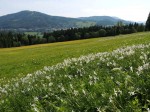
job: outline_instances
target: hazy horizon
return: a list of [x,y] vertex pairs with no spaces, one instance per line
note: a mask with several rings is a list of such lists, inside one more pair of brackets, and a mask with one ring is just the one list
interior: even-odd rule
[[36,11],[44,13],[50,15],[57,16],[70,17],[75,18],[80,17],[99,16],[109,16],[118,17],[122,19],[133,21],[146,21],[147,18],[150,10],[149,3],[150,5],[150,1],[148,0],[128,0],[124,1],[118,0],[80,0],[73,1],[65,0],[31,0],[33,1],[27,0],[12,0],[11,2],[7,0],[1,0],[0,9],[0,16],[1,16],[22,11],[25,10]]

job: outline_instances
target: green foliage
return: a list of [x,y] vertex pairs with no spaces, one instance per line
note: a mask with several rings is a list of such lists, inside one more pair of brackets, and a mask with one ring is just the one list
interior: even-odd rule
[[125,26],[124,25],[122,21],[118,21],[116,25],[119,27]]
[[91,38],[90,33],[85,33],[84,36],[84,38],[90,38],[90,36]]
[[146,22],[146,30],[149,31],[150,31],[150,12]]
[[143,24],[139,24],[135,23],[136,24],[132,24],[120,26],[111,26],[107,27],[99,26],[95,26],[84,28],[72,28],[64,30],[58,30],[50,33],[46,33],[46,31],[44,34],[37,32],[25,32],[25,34],[21,33],[9,32],[11,31],[7,32],[0,31],[0,47],[4,47],[2,48],[9,47],[17,47],[22,46],[39,44],[48,43],[59,42],[75,40],[91,38],[95,38],[109,36],[113,36],[121,34],[128,34],[133,33],[140,32],[144,31],[144,26]]
[[131,33],[136,33],[138,31],[133,27],[132,26]]
[[28,32],[28,36],[26,32],[25,34],[21,33],[9,32],[0,31],[0,47],[3,48],[16,47],[30,45],[38,44],[47,43],[47,40],[45,38],[41,37],[40,37],[36,34],[37,35],[32,35],[35,33],[29,33],[31,34],[30,36]]
[[120,25],[116,26],[102,27],[104,26],[93,26],[85,28],[74,28],[63,30],[59,30],[49,33],[44,33],[44,38],[48,38],[49,36],[53,36],[56,40],[58,42],[74,40],[90,38],[102,37],[107,36],[113,36],[121,34],[127,34],[139,32],[143,32],[144,31],[144,27],[146,27],[142,24],[137,24],[137,23],[126,25],[122,25],[121,26],[122,22],[121,23],[119,22]]
[[29,45],[29,40],[27,36],[23,36],[25,37],[22,37],[21,43],[23,44],[21,45]]
[[101,37],[105,37],[107,32],[103,29],[100,29],[99,32],[99,36]]
[[145,31],[145,28],[143,24],[142,24],[137,28],[137,32],[141,32]]
[[56,42],[56,40],[53,36],[49,36],[51,37],[48,37],[48,42],[53,43],[51,42]]

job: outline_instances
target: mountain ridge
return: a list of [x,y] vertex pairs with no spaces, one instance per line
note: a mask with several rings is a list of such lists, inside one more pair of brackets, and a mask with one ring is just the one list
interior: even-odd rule
[[91,16],[89,17],[81,17],[78,19],[84,20],[96,22],[98,25],[113,25],[117,24],[118,21],[122,21],[124,24],[128,24],[132,22],[130,21],[124,20],[117,17],[107,16]]
[[114,25],[119,21],[124,21],[122,22],[126,24],[129,23],[129,22],[119,18],[115,18],[110,16],[100,16],[82,17],[76,18],[66,17],[58,16],[54,16],[39,12],[35,11],[24,10],[16,13],[9,14],[2,16],[0,16],[0,29],[15,29],[34,30],[53,30],[62,29],[66,29],[74,27],[87,27],[95,25],[103,25],[105,26],[110,25]]

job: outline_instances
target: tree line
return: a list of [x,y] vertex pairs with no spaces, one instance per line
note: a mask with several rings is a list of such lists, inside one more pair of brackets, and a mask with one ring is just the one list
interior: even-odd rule
[[135,23],[131,23],[127,25],[123,25],[123,23],[122,22],[118,22],[115,26],[94,26],[83,28],[72,28],[65,30],[60,30],[51,32],[47,32],[43,33],[43,37],[39,37],[38,35],[31,35],[22,33],[18,33],[5,31],[0,31],[0,47],[3,48],[14,47],[30,45],[38,44],[49,43],[58,42],[75,40],[92,38],[101,37],[113,36],[123,34],[129,34],[133,33],[146,31],[150,31],[150,13],[149,16],[147,20],[146,25]]
[[47,43],[52,42],[58,42],[67,41],[83,39],[94,38],[98,37],[102,37],[113,36],[121,34],[129,34],[137,32],[141,32],[145,31],[145,26],[142,24],[135,23],[133,24],[125,25],[119,24],[115,26],[103,27],[105,26],[93,26],[86,28],[88,27],[84,28],[71,28],[66,30],[62,30],[56,31],[49,33],[44,33],[43,39],[44,38],[46,38],[47,42]]
[[17,33],[9,31],[10,32],[6,31],[0,31],[0,47],[3,48],[15,47],[24,46],[38,44],[46,43],[46,39],[44,38],[39,37],[36,35],[29,35],[22,33]]

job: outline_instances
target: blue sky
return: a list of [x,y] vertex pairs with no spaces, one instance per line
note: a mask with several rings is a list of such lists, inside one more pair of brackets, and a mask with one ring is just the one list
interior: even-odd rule
[[150,0],[0,0],[0,16],[25,10],[37,11],[45,13],[51,15],[59,16],[72,17],[76,17],[95,16],[103,16],[101,15],[115,16],[123,19],[135,21],[146,21],[148,15],[150,11]]

